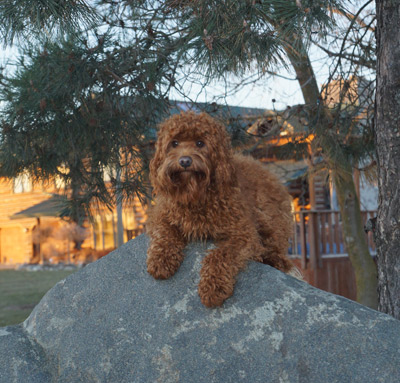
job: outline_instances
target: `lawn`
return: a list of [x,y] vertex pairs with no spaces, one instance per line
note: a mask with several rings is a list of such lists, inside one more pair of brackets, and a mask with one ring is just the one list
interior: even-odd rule
[[46,292],[58,282],[75,271],[58,270],[44,271],[27,271],[5,270],[0,270],[0,327],[8,325],[21,323],[28,317],[30,313]]

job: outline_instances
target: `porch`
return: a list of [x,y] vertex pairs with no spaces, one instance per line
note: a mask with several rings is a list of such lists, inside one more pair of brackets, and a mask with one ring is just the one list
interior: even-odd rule
[[[289,249],[289,254],[297,267],[301,270],[306,281],[312,285],[319,288],[348,298],[354,300],[356,299],[356,286],[353,268],[349,259],[343,239],[342,222],[339,211],[327,210],[303,210],[294,213],[294,234],[291,240],[291,245]],[[376,253],[375,245],[372,237],[372,233],[365,234],[370,252],[372,256]],[[363,225],[371,218],[376,216],[376,211],[362,211]]]

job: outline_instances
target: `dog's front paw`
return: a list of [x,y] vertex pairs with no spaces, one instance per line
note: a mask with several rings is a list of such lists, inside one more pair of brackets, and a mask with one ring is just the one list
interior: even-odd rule
[[220,278],[216,276],[211,276],[208,278],[201,278],[198,288],[200,299],[203,305],[210,308],[221,306],[226,299],[230,297],[233,293],[234,287],[234,282],[230,280],[228,281]]
[[198,292],[203,305],[211,308],[221,306],[223,302],[233,294],[235,281],[231,271],[224,262],[219,262],[215,260],[213,252],[211,253],[203,260],[203,266],[201,270],[201,276],[198,288]]
[[156,279],[167,279],[174,275],[178,269],[182,261],[182,256],[169,256],[152,254],[149,251],[147,259],[147,271]]

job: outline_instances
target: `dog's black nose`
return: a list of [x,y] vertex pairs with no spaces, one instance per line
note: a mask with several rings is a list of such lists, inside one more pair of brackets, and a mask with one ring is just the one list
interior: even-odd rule
[[181,166],[186,169],[188,167],[192,164],[192,158],[188,156],[182,156],[179,160],[179,162],[180,166]]

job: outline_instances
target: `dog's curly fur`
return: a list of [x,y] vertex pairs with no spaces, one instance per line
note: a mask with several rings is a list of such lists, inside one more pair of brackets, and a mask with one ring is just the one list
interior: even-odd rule
[[156,279],[167,279],[177,271],[184,257],[183,250],[189,240],[213,239],[217,246],[207,254],[202,263],[201,276],[198,290],[202,303],[208,307],[220,306],[225,300],[232,295],[236,276],[249,260],[256,260],[272,266],[287,273],[294,267],[286,256],[288,248],[288,240],[292,232],[291,198],[284,186],[257,161],[252,158],[233,153],[228,135],[224,126],[205,113],[199,114],[188,112],[171,117],[161,124],[156,145],[155,155],[150,164],[150,179],[154,189],[155,201],[149,212],[146,228],[151,240],[147,257],[147,270]]

